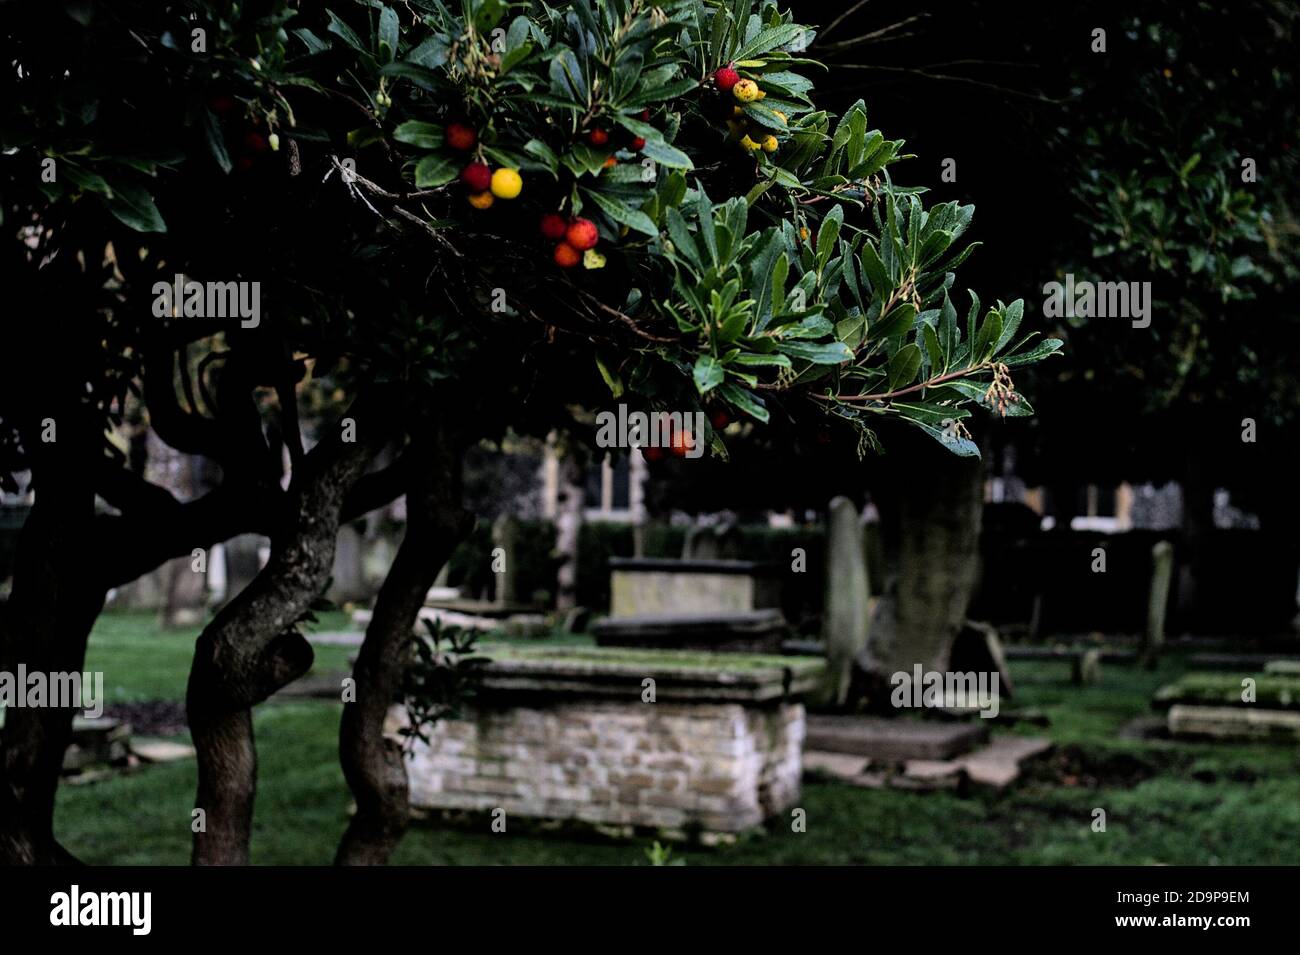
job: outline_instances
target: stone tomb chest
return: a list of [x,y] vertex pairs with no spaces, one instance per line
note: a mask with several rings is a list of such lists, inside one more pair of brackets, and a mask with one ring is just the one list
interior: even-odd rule
[[[820,681],[825,663],[813,658],[589,648],[544,648],[483,646],[488,663],[479,693],[462,709],[463,719],[437,722],[408,755],[411,805],[426,810],[505,811],[507,817],[571,821],[624,835],[651,828],[672,837],[695,836],[705,841],[724,840],[792,807],[798,800],[805,718],[801,697]],[[400,706],[392,711],[389,730],[394,732],[406,715]]]
[[687,559],[611,558],[611,617],[682,616],[723,611],[749,611],[780,606],[780,579],[774,566],[752,561]]

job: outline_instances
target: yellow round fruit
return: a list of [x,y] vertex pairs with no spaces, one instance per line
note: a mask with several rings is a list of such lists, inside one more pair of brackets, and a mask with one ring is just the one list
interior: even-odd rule
[[788,119],[786,115],[782,112],[778,110],[773,110],[774,115],[775,115],[784,123],[788,123]]
[[768,135],[762,142],[761,146],[763,150],[768,153],[774,153],[778,148],[779,143],[776,137],[772,135]]
[[520,174],[515,169],[499,168],[492,173],[490,189],[492,195],[502,199],[514,199],[520,194],[522,187],[522,180]]
[[741,147],[748,151],[756,151],[762,148],[760,144],[756,142],[749,136],[745,135],[740,140]]
[[582,263],[584,268],[589,270],[603,268],[606,263],[606,257],[597,252],[593,249],[588,249],[583,254],[583,258]]
[[756,82],[752,80],[744,79],[736,83],[732,90],[734,97],[742,103],[747,103],[759,98],[760,91]]
[[472,194],[468,195],[468,201],[474,208],[482,210],[491,207],[495,200],[492,191],[485,191],[480,193]]

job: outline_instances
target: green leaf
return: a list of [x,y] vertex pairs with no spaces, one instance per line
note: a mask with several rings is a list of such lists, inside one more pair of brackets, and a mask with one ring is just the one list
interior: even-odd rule
[[890,360],[888,364],[888,380],[887,391],[892,392],[909,385],[914,381],[921,367],[922,357],[920,349],[914,344],[909,343],[897,351]]
[[873,340],[879,340],[892,338],[905,334],[911,330],[916,316],[916,308],[910,301],[897,306],[874,326],[868,329],[869,337]]
[[761,423],[767,423],[769,419],[769,413],[762,401],[750,392],[744,390],[738,386],[731,383],[724,383],[718,387],[718,394],[735,407]]
[[113,195],[106,200],[110,212],[122,223],[139,232],[166,232],[167,228],[149,192],[143,187],[133,184],[115,186]]
[[943,352],[940,344],[938,335],[933,326],[927,323],[922,323],[920,327],[922,339],[929,359],[931,372],[934,375],[942,374],[946,367]]
[[612,369],[607,357],[598,352],[595,356],[598,369],[603,379],[610,390],[612,398],[617,399],[623,395],[624,385],[617,371]]
[[232,164],[217,117],[210,109],[205,108],[202,115],[205,140],[211,155],[223,172],[227,173],[231,172]]
[[400,26],[398,16],[395,10],[390,7],[384,6],[380,13],[378,31],[379,53],[379,60],[384,63],[390,62],[395,58],[398,47],[400,32]]
[[1024,309],[1024,301],[1018,298],[1003,310],[1003,322],[1001,332],[996,340],[993,351],[995,355],[1000,352],[1014,336],[1021,323]]
[[1001,313],[996,310],[991,310],[977,332],[972,348],[970,359],[971,365],[977,365],[987,361],[992,354],[994,346],[1002,330],[1003,322]]
[[645,156],[668,167],[678,169],[694,169],[692,161],[685,153],[664,142],[653,142],[648,139],[641,152]]
[[423,157],[417,164],[415,172],[415,184],[418,189],[430,189],[445,185],[455,180],[459,172],[460,165],[458,160],[433,154]]
[[947,429],[936,427],[908,418],[906,420],[918,427],[951,452],[961,457],[974,458],[980,458],[979,446],[968,439],[959,437],[954,432]]
[[1058,351],[1065,344],[1059,339],[1046,339],[1029,351],[1021,354],[1004,358],[1003,363],[1010,367],[1014,367],[1038,361]]
[[868,241],[863,244],[860,256],[860,260],[863,274],[867,277],[871,285],[873,295],[881,300],[892,291],[892,284],[889,280],[886,269],[873,244]]
[[591,198],[602,211],[617,223],[652,237],[658,236],[659,231],[655,224],[644,212],[630,207],[622,202],[608,197],[592,190],[583,189],[584,194]]
[[349,46],[358,51],[369,55],[369,51],[352,29],[342,20],[331,11],[326,11],[330,21],[327,31],[341,38]]
[[429,122],[414,120],[409,120],[399,125],[394,131],[393,136],[396,141],[415,146],[421,149],[431,150],[441,148],[444,141],[444,127]]
[[699,355],[694,366],[693,376],[697,389],[701,395],[705,394],[722,383],[726,374],[721,363],[711,355]]
[[797,341],[783,342],[777,344],[777,350],[782,353],[809,361],[818,365],[837,365],[853,359],[853,353],[843,342],[815,343]]

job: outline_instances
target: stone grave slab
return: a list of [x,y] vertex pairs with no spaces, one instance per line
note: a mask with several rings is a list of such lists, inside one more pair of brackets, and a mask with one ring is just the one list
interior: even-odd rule
[[592,625],[591,632],[599,646],[769,653],[779,653],[786,626],[782,613],[776,609],[722,612],[718,611],[685,615],[654,615],[605,618]]
[[1300,742],[1300,711],[1253,708],[1249,706],[1205,706],[1176,704],[1169,707],[1168,724],[1171,735],[1179,738],[1208,739],[1227,741],[1269,741],[1289,743]]
[[866,716],[816,715],[808,717],[807,749],[864,756],[874,761],[899,762],[915,759],[948,760],[968,752],[988,739],[988,728],[975,723],[928,722]]
[[1237,674],[1188,673],[1175,682],[1159,689],[1153,699],[1153,708],[1164,709],[1177,704],[1193,706],[1240,707],[1248,709],[1300,711],[1300,676],[1268,674],[1256,674],[1248,677],[1254,681],[1254,701],[1244,701],[1243,675]]

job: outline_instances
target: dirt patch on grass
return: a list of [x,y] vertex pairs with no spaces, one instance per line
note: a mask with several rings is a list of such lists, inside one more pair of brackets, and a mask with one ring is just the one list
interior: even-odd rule
[[1027,767],[1026,777],[1037,783],[1092,789],[1109,788],[1131,789],[1154,776],[1186,769],[1191,760],[1182,753],[1157,750],[1140,753],[1129,750],[1113,750],[1076,744],[1069,744],[1058,748],[1045,758],[1036,761]]
[[157,700],[134,703],[123,703],[105,704],[103,715],[130,724],[134,736],[167,737],[186,733],[188,729],[184,703],[180,701]]

